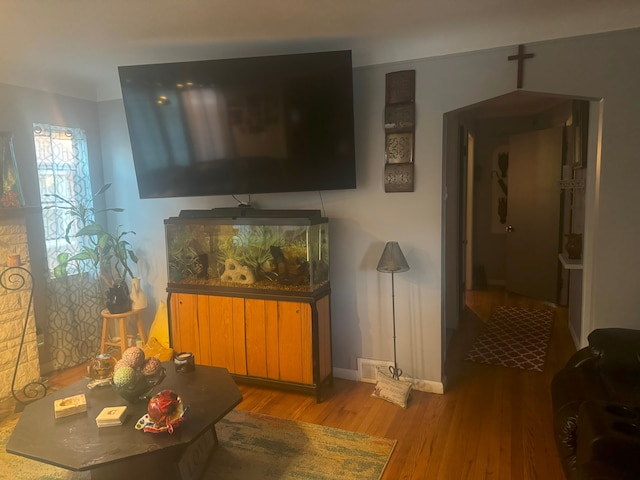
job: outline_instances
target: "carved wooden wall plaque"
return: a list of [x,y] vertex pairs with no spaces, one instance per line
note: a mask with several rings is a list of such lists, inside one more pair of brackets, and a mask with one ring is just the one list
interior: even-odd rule
[[415,102],[415,70],[407,70],[389,73],[386,76],[385,102],[385,170],[384,174],[385,192],[409,192],[414,191],[414,166]]

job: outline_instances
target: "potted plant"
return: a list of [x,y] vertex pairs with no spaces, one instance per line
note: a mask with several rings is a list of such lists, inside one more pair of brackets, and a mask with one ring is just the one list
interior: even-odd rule
[[121,313],[131,309],[131,302],[126,281],[127,276],[134,278],[129,262],[137,264],[138,258],[127,239],[128,235],[135,235],[135,231],[121,231],[119,225],[114,233],[110,232],[95,219],[97,215],[108,212],[123,212],[123,208],[108,208],[101,210],[96,210],[93,206],[94,202],[98,196],[103,195],[112,184],[106,184],[96,193],[90,201],[74,202],[60,195],[52,194],[61,204],[49,208],[57,208],[63,210],[71,218],[65,229],[65,239],[70,246],[75,244],[71,241],[71,236],[87,240],[79,245],[76,251],[59,253],[57,257],[58,264],[54,269],[54,277],[63,278],[70,274],[84,272],[91,269],[101,279],[106,297],[106,307],[112,313]]

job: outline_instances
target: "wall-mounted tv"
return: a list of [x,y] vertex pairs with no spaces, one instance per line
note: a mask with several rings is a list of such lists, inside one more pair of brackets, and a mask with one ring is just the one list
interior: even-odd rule
[[353,113],[352,67],[350,51],[325,52],[118,67],[140,198],[197,196],[347,189],[356,188]]

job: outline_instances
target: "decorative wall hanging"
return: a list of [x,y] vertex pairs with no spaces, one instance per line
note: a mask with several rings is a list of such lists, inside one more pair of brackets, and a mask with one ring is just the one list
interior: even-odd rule
[[505,233],[505,226],[507,222],[508,210],[508,193],[509,149],[507,145],[503,145],[493,150],[491,160],[491,202],[492,206],[491,225],[491,231],[496,234]]
[[0,191],[0,207],[20,207],[24,206],[24,200],[20,182],[16,160],[13,145],[13,134],[10,132],[0,132],[0,167],[2,174],[2,183]]
[[415,131],[415,70],[405,70],[386,74],[385,123],[385,170],[384,174],[385,192],[414,192],[414,147],[415,141],[414,137]]

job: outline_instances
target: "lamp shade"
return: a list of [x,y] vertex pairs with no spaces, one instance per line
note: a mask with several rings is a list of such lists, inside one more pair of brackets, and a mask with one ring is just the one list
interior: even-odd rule
[[397,241],[391,241],[386,243],[385,247],[378,264],[377,269],[379,272],[392,273],[404,272],[409,270],[409,266]]

